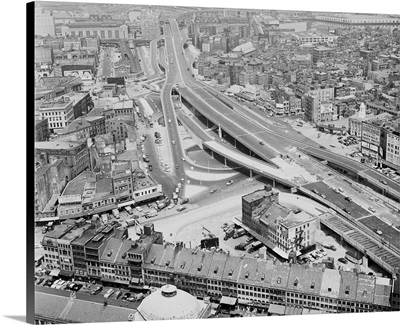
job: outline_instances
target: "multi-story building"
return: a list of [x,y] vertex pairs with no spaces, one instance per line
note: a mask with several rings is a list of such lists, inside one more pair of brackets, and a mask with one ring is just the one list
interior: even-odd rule
[[332,48],[326,47],[315,47],[313,50],[312,56],[312,60],[313,64],[315,64],[319,61],[322,61],[327,58],[331,56],[332,52]]
[[[92,226],[81,221],[81,226],[71,230],[62,237],[57,240],[57,245],[59,256],[60,275],[64,276],[68,276],[70,277],[74,275],[74,259],[72,248],[72,242],[77,238],[81,237],[84,232],[88,230]],[[76,222],[72,220],[72,226]]]
[[51,13],[47,13],[41,8],[37,6],[35,6],[35,35],[40,36],[49,36],[56,37],[55,23],[54,18]]
[[400,128],[396,128],[398,129],[391,132],[386,133],[386,148],[385,152],[386,152],[385,160],[390,163],[396,166],[400,166]]
[[263,190],[259,190],[242,197],[242,223],[260,235],[274,252],[287,259],[290,252],[293,251],[297,253],[304,249],[315,245],[315,231],[318,225],[315,217],[299,209],[290,211],[279,204],[279,193],[270,186],[266,186]]
[[333,111],[332,101],[334,97],[334,88],[322,88],[315,90],[310,90],[303,96],[304,100],[304,105],[305,117],[308,121],[312,121],[314,123],[324,122],[328,122],[336,118]]
[[120,142],[125,140],[128,136],[128,127],[130,126],[134,126],[133,115],[129,116],[117,116],[106,120],[106,133],[110,133],[113,135],[115,143],[116,142]]
[[52,64],[54,59],[53,58],[53,49],[51,46],[47,45],[43,45],[41,46],[35,46],[35,54],[34,58],[36,66],[40,66],[44,64]]
[[134,106],[133,100],[130,99],[126,100],[124,99],[117,102],[114,102],[113,107],[114,112],[114,116],[118,117],[119,116],[133,116],[133,112]]
[[61,225],[57,227],[57,229],[51,231],[45,234],[43,238],[41,243],[43,247],[44,253],[44,258],[43,267],[49,270],[60,269],[60,256],[58,246],[58,240],[60,239],[74,228],[74,226],[69,224],[67,225]]
[[119,204],[123,203],[126,204],[130,204],[134,203],[133,198],[133,193],[134,189],[132,169],[130,161],[128,162],[117,162],[111,165],[111,176],[113,191],[117,203]]
[[319,15],[315,17],[315,20],[334,27],[364,27],[369,26],[375,28],[387,28],[391,30],[395,29],[400,27],[400,19],[391,17],[390,16],[374,15],[347,14],[325,14],[323,15]]
[[92,117],[80,117],[74,120],[66,127],[60,132],[60,137],[65,136],[74,136],[78,140],[92,138],[98,135],[106,133],[105,124],[105,116],[94,116]]
[[363,121],[362,125],[361,142],[361,152],[364,154],[373,158],[378,158],[380,147],[381,126],[379,123],[375,123],[371,121]]
[[317,32],[297,32],[299,33],[295,33],[291,34],[302,44],[307,43],[315,44],[326,43],[333,43],[339,37],[337,36],[332,34]]
[[43,161],[45,165],[47,163],[54,162],[58,159],[62,159],[66,167],[70,168],[71,172],[71,177],[74,178],[84,170],[89,168],[90,166],[88,149],[86,141],[77,142],[60,139],[55,141],[35,142],[35,155],[37,161]]
[[49,99],[41,102],[37,104],[39,114],[41,119],[48,119],[48,128],[51,134],[61,130],[71,123],[74,118],[74,107],[73,102],[66,98],[61,98],[56,99]]
[[71,167],[67,167],[63,159],[55,159],[50,162],[42,161],[43,162],[37,161],[36,167],[35,178],[35,204],[38,212],[42,212],[45,208],[53,196],[54,195],[59,195],[63,190],[68,182],[71,178]]
[[143,271],[145,284],[160,287],[165,284],[172,284],[194,295],[208,296],[215,301],[222,301],[228,297],[238,298],[236,304],[243,306],[252,306],[272,309],[281,305],[283,309],[296,307],[306,310],[312,309],[328,313],[355,312],[367,312],[379,310],[393,310],[390,305],[391,289],[391,279],[378,277],[350,271],[333,270],[316,266],[303,266],[295,264],[281,263],[277,261],[231,256],[221,252],[210,252],[186,248],[180,242],[175,245],[159,245],[153,244],[143,264]]
[[85,246],[96,234],[96,228],[91,228],[85,232],[79,237],[74,240],[71,244],[74,267],[74,272],[76,279],[82,280],[87,278],[87,268],[86,261]]
[[63,37],[69,36],[72,37],[78,36],[83,37],[98,37],[101,39],[123,39],[128,38],[128,26],[121,21],[85,21],[83,22],[74,22],[61,27],[61,33]]
[[126,237],[126,230],[118,230],[113,227],[107,225],[101,227],[97,232],[95,236],[88,241],[85,245],[85,252],[87,271],[87,275],[89,279],[99,280],[103,279],[102,278],[101,257],[106,249],[109,239],[113,237],[118,238]]
[[35,141],[39,142],[44,141],[48,141],[50,136],[50,134],[48,124],[48,118],[36,118],[35,121]]

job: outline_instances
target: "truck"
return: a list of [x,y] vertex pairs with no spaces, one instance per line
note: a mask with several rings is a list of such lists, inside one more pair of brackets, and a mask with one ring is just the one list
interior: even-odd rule
[[157,216],[157,210],[153,208],[154,209],[150,209],[149,212],[149,217],[153,217]]
[[261,248],[263,244],[261,243],[263,242],[257,241],[256,241],[252,243],[250,249],[249,247],[248,253],[251,253],[256,251],[260,248]]
[[240,250],[245,251],[247,244],[248,243],[241,243],[235,246],[235,250]]
[[240,229],[239,229],[236,231],[235,232],[233,236],[233,238],[238,238],[245,235],[246,233],[246,231],[242,228]]
[[233,228],[230,228],[226,231],[224,239],[225,241],[232,237],[233,237],[234,233],[235,232]]
[[113,209],[112,212],[113,216],[117,219],[119,219],[119,213],[118,209]]
[[101,215],[102,222],[105,224],[108,222],[108,214],[105,213]]
[[173,193],[172,197],[175,205],[178,203],[178,197],[177,193]]
[[128,212],[128,214],[132,215],[133,213],[133,211],[131,207],[130,206],[126,206],[124,209]]
[[126,221],[127,227],[130,227],[135,225],[136,221],[135,219],[129,219],[127,220]]

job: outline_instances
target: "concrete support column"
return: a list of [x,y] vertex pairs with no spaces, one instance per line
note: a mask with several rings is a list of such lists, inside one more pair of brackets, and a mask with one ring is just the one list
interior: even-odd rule
[[219,138],[222,138],[222,130],[220,125],[218,125],[218,132]]
[[234,138],[234,145],[236,149],[236,138]]
[[250,168],[250,178],[254,177],[253,176],[253,172]]
[[273,180],[273,186],[275,189],[276,186],[276,182],[274,178]]
[[225,156],[224,158],[224,165],[226,166],[227,165],[226,158]]
[[214,154],[212,150],[211,151],[211,157],[214,158]]

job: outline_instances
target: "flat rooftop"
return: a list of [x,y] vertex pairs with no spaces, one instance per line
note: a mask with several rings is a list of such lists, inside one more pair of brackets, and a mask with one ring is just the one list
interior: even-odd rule
[[51,141],[35,142],[35,149],[44,150],[70,150],[75,148],[81,145],[83,143],[72,141],[66,141],[58,140],[56,141]]

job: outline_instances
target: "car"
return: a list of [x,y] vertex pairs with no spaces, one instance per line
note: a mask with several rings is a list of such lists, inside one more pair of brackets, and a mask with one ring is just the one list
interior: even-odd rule
[[153,169],[152,165],[148,165],[149,172],[150,171],[154,170]]
[[342,258],[338,258],[338,261],[344,264],[347,264],[348,262],[345,258],[341,257]]
[[335,193],[339,193],[339,190],[335,188],[332,188],[332,189]]
[[348,214],[350,214],[350,210],[347,208],[345,208],[342,210]]
[[172,203],[170,205],[169,204],[167,208],[170,210],[176,206]]
[[218,190],[214,188],[210,190],[210,194],[212,194],[216,192]]
[[324,149],[326,149],[326,147],[321,145],[320,144],[319,148]]
[[177,163],[175,166],[176,169],[179,169],[179,165]]
[[100,293],[103,289],[103,288],[102,286],[98,286],[96,287],[91,291],[91,295],[96,295]]
[[54,281],[55,280],[48,279],[44,281],[43,286],[50,287],[53,285]]
[[187,160],[183,157],[181,157],[181,160],[183,161]]
[[387,181],[383,179],[378,180],[382,183],[382,184],[387,185]]
[[175,140],[172,140],[172,144],[175,145]]
[[70,285],[70,289],[73,291],[79,291],[82,287],[84,285],[80,284],[74,283]]
[[326,199],[326,195],[322,194],[319,195],[324,199]]
[[339,186],[338,190],[341,194],[342,193],[345,191],[340,187]]
[[180,206],[182,207],[178,207],[177,210],[179,212],[186,210],[187,207],[185,206]]
[[231,180],[227,182],[226,185],[229,186],[233,184],[233,180]]
[[259,145],[263,145],[261,146],[265,145],[263,141],[258,142],[261,144]]
[[45,278],[41,277],[37,279],[35,283],[36,285],[40,285],[44,280],[44,279]]
[[122,298],[120,299],[125,300],[126,300],[131,297],[131,293],[127,292],[122,296]]
[[106,299],[110,297],[112,297],[110,296],[114,293],[114,289],[108,289],[106,293],[104,294],[104,298]]
[[182,200],[181,205],[183,205],[189,203],[189,199],[187,198],[186,198]]
[[172,120],[170,119],[167,121],[170,123],[172,123]]
[[353,202],[352,198],[348,196],[344,198],[346,199],[344,200],[350,201],[348,202]]
[[135,209],[139,212],[142,212],[144,210],[140,207],[138,205]]
[[324,256],[328,255],[327,254],[325,250],[321,249],[318,251]]

